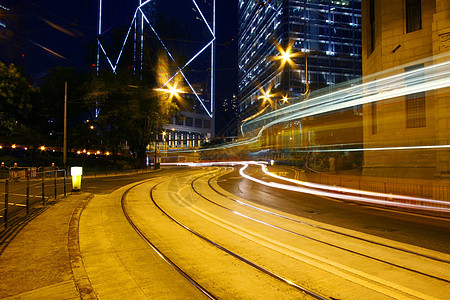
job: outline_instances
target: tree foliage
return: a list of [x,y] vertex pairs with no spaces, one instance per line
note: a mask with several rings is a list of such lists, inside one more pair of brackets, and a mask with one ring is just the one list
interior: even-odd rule
[[16,66],[12,64],[8,65],[0,62],[0,135],[4,137],[6,136],[10,136],[13,131],[19,124],[23,124],[25,121],[32,108],[31,99],[34,89],[30,84],[28,79],[20,72]]
[[161,132],[162,127],[167,121],[169,116],[179,109],[176,103],[160,97],[154,90],[154,83],[139,80],[133,75],[128,72],[123,72],[116,74],[109,72],[105,72],[96,77],[96,75],[83,86],[85,93],[83,99],[90,111],[96,108],[100,112],[97,119],[91,115],[93,123],[95,121],[96,131],[101,137],[101,144],[107,146],[114,154],[120,151],[120,145],[126,144],[131,152],[135,157],[140,166],[145,162],[145,154],[147,145],[156,138],[156,134]]

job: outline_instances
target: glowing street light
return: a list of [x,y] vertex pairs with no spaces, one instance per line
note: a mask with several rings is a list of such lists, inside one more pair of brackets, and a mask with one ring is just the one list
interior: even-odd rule
[[291,67],[292,69],[296,69],[298,67],[292,59],[294,57],[304,56],[305,58],[305,73],[306,89],[305,93],[302,94],[303,96],[308,94],[309,92],[308,68],[308,54],[305,52],[292,52],[292,44],[290,44],[285,50],[280,46],[282,45],[277,44],[276,47],[279,52],[279,55],[274,57],[275,60],[279,60],[281,61],[280,68],[283,68],[287,62]]
[[282,97],[283,104],[289,103],[289,97],[288,99],[287,95],[286,95]]
[[280,66],[282,69],[287,62],[294,69],[296,66],[292,59],[294,57],[300,56],[302,55],[298,52],[292,52],[292,45],[290,45],[284,50],[279,43],[276,47],[279,53],[280,54],[276,56],[275,55],[274,60],[280,60],[281,62],[281,66]]
[[271,91],[270,87],[267,91],[264,91],[261,87],[260,90],[261,91],[262,95],[257,98],[259,99],[263,99],[263,103],[268,102],[271,104],[272,104],[271,98],[275,96],[275,95],[270,93]]
[[167,100],[171,101],[173,97],[180,100],[181,98],[180,94],[186,93],[186,92],[179,89],[177,89],[177,85],[176,83],[172,86],[171,87],[168,83],[167,86],[169,88],[158,88],[154,90],[157,91],[167,94],[169,94],[169,99]]

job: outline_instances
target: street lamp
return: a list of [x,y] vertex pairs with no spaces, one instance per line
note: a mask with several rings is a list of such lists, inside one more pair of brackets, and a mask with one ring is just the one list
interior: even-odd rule
[[[263,103],[269,102],[267,103],[272,104],[272,102],[271,98],[275,96],[274,94],[270,94],[271,89],[270,88],[266,91],[264,91],[261,87],[260,90],[262,94],[262,95],[257,98],[259,99],[263,99]],[[276,107],[276,104],[275,105]]]
[[168,88],[158,88],[153,90],[164,93],[169,95],[169,99],[167,100],[171,101],[173,97],[174,97],[179,100],[181,99],[180,93],[181,94],[186,93],[188,93],[177,88],[177,83],[176,83],[172,86],[168,84],[167,85]]
[[168,155],[168,140],[166,138],[167,132],[165,131],[162,132],[164,147],[165,145],[165,155],[166,153],[165,157],[169,156]]
[[310,88],[309,90],[308,68],[308,55],[306,51],[304,52],[292,52],[292,45],[290,45],[284,50],[279,43],[276,47],[279,53],[280,54],[276,56],[275,55],[274,60],[279,60],[281,61],[280,68],[282,69],[285,65],[287,62],[291,67],[292,69],[296,69],[297,67],[296,63],[291,59],[295,57],[304,56],[305,58],[305,71],[306,91],[302,94],[300,95],[304,96],[308,94],[309,94]]

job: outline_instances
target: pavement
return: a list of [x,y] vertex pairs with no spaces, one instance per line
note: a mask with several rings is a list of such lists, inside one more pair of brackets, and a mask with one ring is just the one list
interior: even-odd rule
[[0,299],[97,299],[90,284],[81,259],[78,241],[78,228],[81,212],[94,195],[89,193],[73,193],[65,198],[61,198],[45,211],[31,221],[18,232],[0,256]]
[[134,184],[128,184],[109,194],[96,194],[84,192],[72,193],[65,197],[61,197],[44,208],[38,208],[39,212],[19,228],[10,240],[4,242],[0,250],[0,299],[155,299],[198,299],[202,294],[193,287],[187,290],[185,279],[177,275],[176,271],[162,260],[158,256],[129,225],[121,210],[120,199],[125,190]]

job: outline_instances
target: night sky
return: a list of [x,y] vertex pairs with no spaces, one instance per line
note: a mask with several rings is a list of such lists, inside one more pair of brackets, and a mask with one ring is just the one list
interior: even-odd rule
[[[66,0],[62,1],[52,0],[0,0],[0,4],[10,10],[0,10],[0,22],[5,24],[6,28],[0,26],[0,60],[7,63],[12,62],[23,67],[36,83],[46,75],[48,69],[57,66],[66,66],[81,69],[87,69],[94,63],[92,54],[87,49],[95,47],[96,41],[98,0]],[[221,0],[216,0],[216,32],[217,40],[216,69],[216,94],[217,104],[216,108],[220,115],[221,102],[224,98],[228,98],[237,91],[237,1]]]

